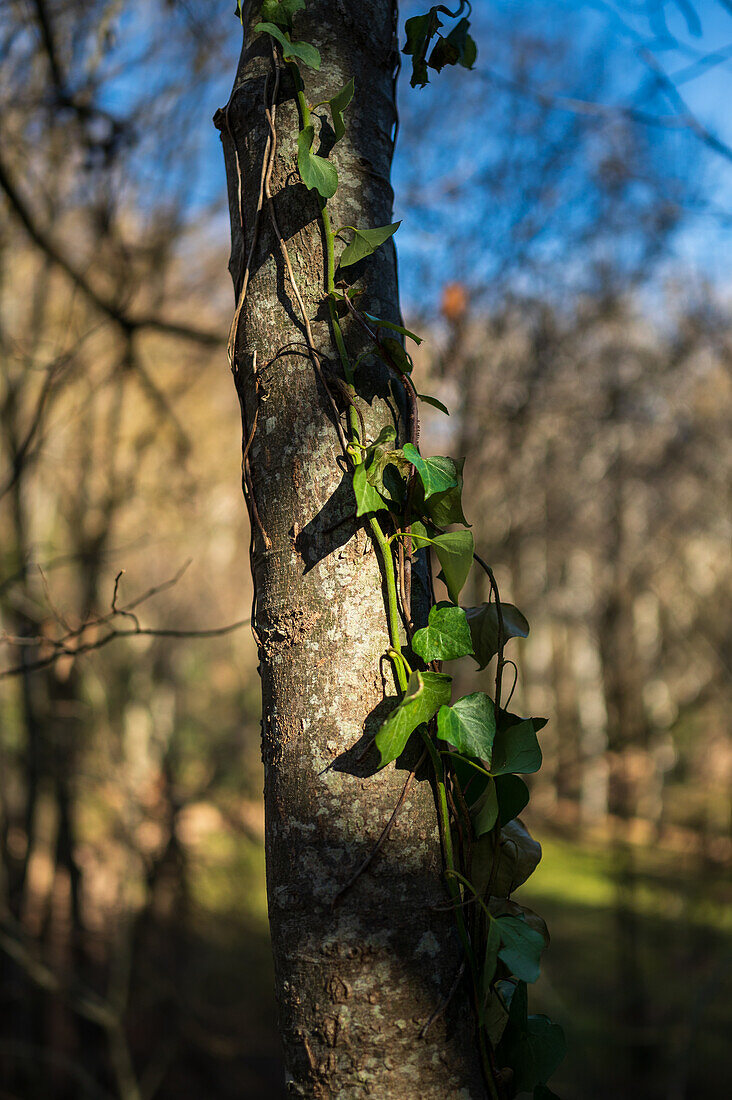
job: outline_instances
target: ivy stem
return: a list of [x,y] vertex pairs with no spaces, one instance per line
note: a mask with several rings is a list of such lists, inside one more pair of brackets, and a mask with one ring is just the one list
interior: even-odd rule
[[[459,889],[454,877],[456,872],[443,765],[431,736],[423,730],[422,737],[432,761],[437,789],[437,805],[445,859],[447,887],[453,901],[462,902]],[[456,912],[459,933],[475,982],[478,980],[476,959],[461,909],[458,905]]]
[[439,754],[429,732],[423,730],[422,737],[433,764],[437,795],[436,799],[446,872],[445,876],[447,888],[452,901],[456,903],[455,913],[459,936],[472,974],[476,1016],[478,1023],[476,1030],[479,1050],[483,1067],[484,1077],[488,1086],[491,1100],[500,1100],[480,1020],[481,1016],[478,1000],[480,985],[480,976],[476,957],[466,925],[462,908],[462,898],[456,879],[464,877],[456,870],[452,838],[451,825],[443,765]]
[[391,647],[387,652],[387,655],[393,660],[395,660],[401,663],[406,673],[407,677],[411,676],[412,670],[408,662],[401,651],[398,651]]
[[[399,612],[396,577],[391,547],[376,517],[371,515],[368,522],[382,558],[387,598],[388,629],[391,648],[395,652],[392,661],[399,689],[404,693],[408,683],[399,634]],[[319,196],[319,206],[325,246],[326,288],[331,326],[335,342],[347,384],[355,398],[354,375],[336,311],[335,303],[331,295],[335,288],[335,236],[325,198]],[[302,79],[297,65],[292,62],[286,62],[293,79],[297,98],[301,129],[310,125],[311,113],[304,92]],[[360,443],[358,415],[352,404],[348,411],[350,435],[353,442]],[[354,465],[358,465],[362,459],[360,455],[353,454]]]
[[304,87],[299,68],[295,62],[290,61],[286,61],[287,68],[290,72],[294,82],[301,124],[301,130],[310,125],[311,116],[311,112],[304,93]]
[[321,209],[321,218],[323,225],[326,242],[326,289],[329,294],[335,289],[334,276],[335,278],[335,254],[334,250],[335,236],[327,207],[327,201],[321,197],[320,207]]
[[[395,654],[392,658],[398,685],[403,693],[406,689],[408,680],[403,659],[399,634],[399,612],[396,576],[391,546],[375,515],[369,515],[369,524],[382,558],[387,596],[388,629],[391,647]],[[325,243],[326,261],[326,285],[331,325],[346,381],[355,397],[354,377],[333,298],[329,296],[334,289],[335,261],[334,243],[335,239],[326,200],[321,198],[320,207]],[[352,438],[359,443],[359,426],[357,412],[353,406],[349,406],[349,424]],[[363,458],[359,455],[353,459],[358,464]]]
[[369,521],[373,536],[381,554],[384,571],[384,576],[387,593],[387,606],[388,628],[391,647],[399,659],[392,658],[399,687],[402,692],[406,691],[408,680],[403,662],[399,632],[399,614],[395,568],[391,548],[378,521],[375,516],[371,515]]

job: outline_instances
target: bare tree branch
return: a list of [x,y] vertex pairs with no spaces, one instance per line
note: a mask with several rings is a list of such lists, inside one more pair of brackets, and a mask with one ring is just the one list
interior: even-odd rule
[[[91,616],[75,628],[69,628],[65,619],[54,605],[45,576],[41,571],[48,604],[55,621],[64,627],[64,633],[54,638],[42,634],[30,635],[11,635],[4,631],[0,638],[0,642],[18,649],[48,650],[32,661],[27,660],[0,670],[0,679],[6,679],[49,667],[62,658],[72,658],[103,648],[115,638],[124,637],[209,638],[225,635],[251,623],[249,618],[219,627],[198,629],[143,628],[133,610],[177,584],[190,564],[190,560],[172,577],[160,584],[152,587],[121,607],[117,602],[120,582],[124,569],[116,574],[110,610],[107,614]],[[132,626],[124,629],[113,624],[120,619],[131,620]]]
[[105,314],[127,334],[137,331],[150,330],[185,339],[210,347],[222,346],[225,342],[220,334],[152,316],[131,317],[94,288],[85,275],[72,264],[49,235],[38,226],[27,204],[12,180],[5,164],[0,157],[0,186],[19,220],[32,240],[48,257],[84,294],[95,308]]

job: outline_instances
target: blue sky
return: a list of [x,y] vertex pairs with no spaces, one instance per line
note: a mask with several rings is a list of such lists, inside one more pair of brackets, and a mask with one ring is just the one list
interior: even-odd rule
[[[732,218],[732,161],[714,152],[678,123],[686,105],[702,127],[722,141],[732,143],[732,122],[728,105],[732,99],[732,4],[724,0],[701,0],[697,3],[608,3],[598,0],[581,3],[567,0],[479,0],[472,7],[479,54],[475,73],[445,71],[425,91],[411,90],[405,77],[400,86],[401,115],[407,120],[420,96],[425,98],[430,118],[439,118],[444,85],[459,84],[472,112],[461,143],[466,171],[475,171],[482,157],[490,164],[489,149],[501,96],[497,88],[479,83],[486,70],[509,78],[511,74],[495,45],[502,34],[535,35],[558,45],[569,42],[568,64],[530,70],[525,80],[532,90],[549,93],[560,102],[576,99],[600,103],[606,107],[633,107],[665,122],[664,126],[641,127],[642,137],[672,179],[687,181],[696,194],[689,204],[664,273],[707,278],[726,287],[729,280],[726,261]],[[400,244],[402,280],[408,299],[420,293],[410,276],[423,250],[430,255],[442,235],[437,225],[430,240],[423,221],[411,216],[402,185],[414,152],[403,147],[394,159],[398,214],[405,217]],[[580,152],[575,161],[580,186],[573,199],[569,194],[567,216],[574,219],[589,193],[581,188]],[[667,95],[661,79],[665,75],[674,80],[685,103],[677,103]],[[465,241],[472,241],[481,230],[479,218],[472,227],[463,205]],[[434,178],[424,183],[439,193],[438,179],[454,169],[434,164]],[[441,139],[449,145],[457,122],[445,120]],[[487,212],[486,247],[490,249],[495,213]],[[602,89],[592,86],[598,66],[605,69]],[[402,5],[405,16],[422,9],[421,2]],[[451,260],[446,255],[440,269],[449,271]],[[556,114],[566,119],[569,112],[559,109]],[[483,90],[476,96],[471,80]],[[434,134],[434,144],[439,147],[441,137]],[[551,128],[558,120],[547,119]]]
[[[597,20],[623,43],[629,86],[645,64],[638,50],[646,45],[664,72],[670,76],[689,110],[705,129],[732,149],[732,5],[726,0],[700,0],[692,3],[669,3],[664,6],[668,29],[679,44],[676,48],[664,42],[661,29],[653,37],[642,8],[655,5],[608,5],[600,3],[585,5],[595,9]],[[729,222],[732,218],[732,160],[708,151],[700,141],[696,147],[690,147],[691,168],[703,177],[711,212],[692,219],[677,241],[678,256],[694,270],[725,286],[729,283],[728,251],[731,237]],[[638,13],[629,12],[634,6],[641,9]],[[699,19],[695,26],[692,13]]]
[[[732,0],[630,0],[626,4],[595,0],[473,0],[473,23],[479,54],[475,72],[445,70],[424,90],[409,88],[407,57],[399,91],[403,129],[394,164],[396,216],[405,219],[397,237],[402,287],[407,308],[438,291],[437,282],[455,278],[501,284],[492,255],[519,192],[508,189],[499,202],[489,199],[490,189],[500,185],[502,149],[516,105],[521,126],[531,119],[531,95],[548,93],[562,104],[569,98],[598,102],[607,108],[635,107],[667,121],[668,127],[648,127],[638,140],[646,145],[646,155],[656,161],[670,197],[686,182],[695,191],[693,211],[687,211],[668,263],[671,273],[693,272],[726,287],[729,280],[725,258],[732,233],[732,162],[714,153],[687,131],[675,128],[682,106],[668,101],[654,77],[652,66],[677,81],[681,95],[702,126],[721,140],[732,143]],[[196,144],[199,171],[181,182],[187,189],[192,213],[226,193],[219,139],[210,121],[215,109],[227,100],[240,44],[234,16],[224,22],[223,51],[215,76],[191,104],[189,139]],[[563,192],[552,219],[539,228],[525,279],[537,279],[557,264],[572,277],[560,250],[565,226],[582,237],[582,219],[595,217],[590,183],[592,146],[565,152]],[[171,18],[162,5],[142,3],[128,8],[120,28],[118,54],[132,59],[144,46],[150,22]],[[158,76],[145,69],[144,87],[134,64],[115,83],[107,104],[149,99],[167,66],[180,66],[175,37],[171,36],[170,57],[158,62]],[[499,83],[512,77],[510,41],[534,38],[548,44],[548,56],[527,69],[522,92]],[[154,151],[141,149],[139,162],[142,187],[155,188],[172,165],[156,165]],[[572,111],[558,109],[546,117],[546,145],[556,142],[561,157],[562,133],[571,129]],[[466,182],[458,201],[444,203],[441,195],[457,171]],[[426,0],[406,0],[401,6],[402,20],[426,8]],[[534,139],[524,136],[519,151],[530,167]],[[527,207],[523,217],[530,221],[531,189],[519,195]],[[632,225],[625,246],[632,248]]]

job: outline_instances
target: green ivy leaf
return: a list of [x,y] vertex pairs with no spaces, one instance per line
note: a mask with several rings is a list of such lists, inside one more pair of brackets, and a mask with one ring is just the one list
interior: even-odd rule
[[472,534],[468,531],[463,530],[439,535],[433,540],[434,547],[441,566],[449,596],[454,603],[458,602],[460,593],[472,565],[474,548],[474,542]]
[[507,982],[496,982],[496,988],[490,995],[483,1012],[483,1025],[491,1043],[494,1047],[499,1043],[509,1021],[509,1013],[502,997],[497,990],[502,987],[514,988]]
[[287,60],[300,60],[305,64],[318,71],[321,65],[321,57],[317,48],[306,42],[292,41],[272,22],[260,22],[254,28],[255,33],[267,33],[277,41],[282,47],[283,57]]
[[425,501],[435,493],[441,493],[457,486],[457,472],[455,464],[452,459],[441,456],[424,458],[413,444],[407,443],[402,450],[405,455],[415,467],[423,484]]
[[509,1020],[512,1030],[519,1032],[525,1032],[528,1024],[528,992],[526,982],[518,980],[513,983],[507,982],[497,983],[501,988],[509,1015]]
[[495,777],[497,799],[499,810],[499,822],[502,827],[518,816],[529,802],[529,792],[526,783],[517,775],[507,773]]
[[380,431],[373,443],[367,448],[367,455],[371,455],[379,448],[392,443],[396,440],[396,431],[393,425],[386,425]]
[[[484,603],[476,607],[466,608],[466,614],[473,639],[474,654],[480,669],[484,669],[498,651],[498,617],[496,603]],[[501,608],[503,623],[503,645],[513,637],[527,637],[529,633],[529,625],[523,615],[514,605],[501,602]]]
[[454,746],[458,752],[478,760],[490,760],[496,729],[495,713],[492,700],[483,692],[475,692],[460,699],[452,706],[443,706],[438,713],[438,734],[441,739]]
[[[368,481],[384,499],[398,505],[401,503],[406,494],[406,479],[410,470],[410,464],[400,449],[395,449],[390,446],[394,439],[393,429],[385,429],[368,451],[366,457],[366,476]],[[385,437],[384,432],[388,433]]]
[[495,780],[491,779],[486,780],[486,786],[481,796],[471,809],[471,820],[476,834],[478,838],[492,831],[498,818],[498,804],[496,794]]
[[407,19],[405,26],[407,40],[402,52],[412,56],[412,73],[410,81],[411,87],[419,86],[424,87],[429,81],[426,62],[426,56],[431,40],[442,25],[435,7],[425,14]]
[[536,981],[540,974],[540,961],[545,942],[541,934],[519,917],[507,915],[496,918],[500,930],[502,946],[498,955],[506,964],[514,975],[522,981],[532,983]]
[[338,177],[336,169],[328,160],[312,153],[311,149],[314,139],[314,125],[308,125],[298,135],[298,170],[305,186],[310,190],[316,190],[323,198],[331,198],[336,192],[338,185]]
[[363,230],[352,227],[354,234],[354,238],[345,248],[340,258],[339,263],[341,268],[352,265],[371,254],[397,231],[402,221],[400,221],[386,226]]
[[480,769],[469,759],[456,754],[451,757],[453,771],[463,793],[465,799],[471,809],[476,808],[488,786],[492,785],[494,781],[479,764]]
[[490,987],[494,977],[497,965],[498,953],[501,941],[500,930],[496,920],[490,919],[488,929],[482,976],[483,1004],[485,1004],[490,996]]
[[439,39],[435,45],[428,62],[428,66],[439,72],[444,66],[458,64],[467,69],[472,69],[477,57],[477,47],[475,42],[468,32],[470,24],[468,18],[462,18],[447,36]]
[[467,32],[469,23],[464,19],[465,25],[464,29],[460,23],[452,30],[448,36],[452,43],[457,45],[459,50],[459,63],[461,67],[472,70],[477,59],[477,46],[475,40]]
[[431,537],[427,530],[426,526],[420,521],[415,521],[410,526],[410,532],[414,539],[413,545],[413,549],[419,549],[429,544],[424,541]]
[[449,416],[450,414],[448,409],[445,404],[435,397],[425,394],[417,393],[417,397],[422,401]]
[[383,724],[376,735],[375,741],[381,757],[380,764],[382,768],[400,755],[404,749],[411,735],[418,726],[429,721],[444,703],[449,701],[451,689],[451,676],[430,672],[415,671],[411,674],[406,690],[401,700]]
[[[384,486],[383,478],[386,467],[394,461],[403,461],[400,451],[395,449],[393,445],[396,439],[396,431],[393,425],[387,425],[381,429],[378,436],[368,447],[364,455],[364,465],[368,482],[379,493],[387,499],[392,500]],[[409,468],[405,466],[405,470]]]
[[376,512],[388,507],[377,491],[367,480],[365,463],[361,463],[355,467],[353,474],[353,484],[357,505],[357,517]]
[[[532,1015],[527,1018],[525,1029],[517,1032],[512,1028],[506,1034],[501,1045],[501,1055],[514,1071],[513,1087],[517,1093],[529,1092],[537,1086],[544,1085],[558,1067],[566,1052],[566,1042],[562,1028],[544,1015]],[[545,1100],[554,1095],[548,1089],[538,1095]]]
[[495,776],[510,773],[530,774],[539,770],[542,762],[542,754],[536,734],[535,719],[517,720],[509,726],[504,724],[506,719],[516,719],[511,715],[505,715],[500,723],[495,737],[490,771]]
[[419,346],[422,342],[421,338],[406,328],[397,324],[383,320],[375,316],[365,312],[364,315],[370,322],[380,328],[386,328],[407,337],[412,340]]
[[261,16],[263,21],[272,23],[284,28],[289,32],[292,28],[292,21],[295,13],[305,8],[304,0],[263,0],[261,7]]
[[327,296],[337,302],[343,302],[348,299],[353,300],[364,293],[363,289],[360,289],[356,287],[348,287],[345,292],[335,289]]
[[457,485],[443,492],[434,494],[426,504],[426,510],[429,517],[437,527],[446,527],[452,524],[461,524],[465,526],[469,526],[463,512],[462,506],[463,470],[465,459],[454,460]]
[[410,374],[413,368],[413,364],[411,358],[406,351],[400,341],[393,337],[381,338],[379,345],[379,349],[382,354],[382,358],[386,354],[388,364],[399,371],[404,374]]
[[[328,101],[329,103],[335,137],[335,141],[340,140],[344,135],[346,131],[345,123],[343,117],[343,113],[350,103],[353,98],[355,87],[353,78],[351,78],[344,88]],[[301,0],[295,0],[295,2],[301,2]]]
[[517,820],[513,820],[501,829],[493,876],[492,893],[494,897],[507,898],[532,875],[541,860],[542,852],[540,844],[533,839],[523,823]]
[[430,609],[427,626],[416,631],[412,641],[414,652],[427,664],[435,660],[454,660],[472,653],[472,646],[470,634],[463,610],[455,605],[442,601]]
[[427,63],[428,66],[439,72],[447,65],[455,65],[459,59],[459,52],[457,48],[449,42],[449,36],[438,38]]
[[495,916],[510,915],[521,918],[532,928],[540,934],[544,942],[545,947],[549,945],[550,939],[546,923],[536,912],[509,899],[491,898],[490,903],[491,914]]

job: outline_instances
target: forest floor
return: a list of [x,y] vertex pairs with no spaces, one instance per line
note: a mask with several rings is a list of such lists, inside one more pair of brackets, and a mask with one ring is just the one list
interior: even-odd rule
[[[531,1012],[545,1012],[565,1027],[569,1054],[552,1084],[563,1100],[712,1100],[732,1095],[729,1052],[732,1033],[732,880],[716,863],[650,846],[587,843],[543,821],[531,826],[544,847],[542,864],[516,897],[546,918],[552,937],[540,980],[531,992]],[[198,930],[197,998],[204,1009],[182,1082],[166,1081],[163,1096],[189,1097],[195,1079],[207,1094],[223,1098],[277,1096],[280,1071],[267,930],[263,851],[251,832],[246,836],[214,831],[195,844],[190,874],[193,927]]]
[[619,1097],[641,1100],[712,1100],[732,1095],[732,1065],[729,1054],[732,1031],[732,879],[716,864],[651,847],[592,847],[567,837],[548,836],[544,825],[533,828],[543,843],[543,861],[528,884],[518,893],[521,901],[542,913],[553,937],[532,1002],[532,1011],[548,1013],[565,1026],[569,1053],[553,1085],[564,1100]]

